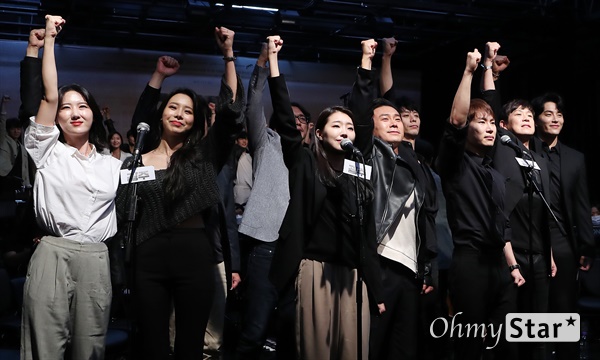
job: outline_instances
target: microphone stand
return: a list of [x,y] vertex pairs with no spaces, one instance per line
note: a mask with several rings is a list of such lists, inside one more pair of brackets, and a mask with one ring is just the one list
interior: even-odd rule
[[[523,170],[529,183],[528,196],[528,202],[530,222],[529,231],[529,253],[528,257],[530,273],[533,273],[533,256],[532,249],[533,233],[532,222],[533,196],[534,191],[542,200],[548,212],[551,216],[562,234],[566,236],[566,232],[558,220],[542,192],[534,176],[534,158],[527,151],[523,151],[521,157],[529,166]],[[531,296],[530,299],[532,310],[535,303],[535,300],[533,294],[535,294],[535,277],[532,275],[532,288],[530,292]],[[549,258],[548,258],[550,270],[551,272],[551,253]],[[525,155],[527,155],[527,159],[525,159]]]
[[127,277],[128,285],[130,306],[128,311],[130,316],[130,346],[132,359],[136,358],[135,354],[137,338],[136,334],[137,330],[136,320],[135,322],[136,315],[132,314],[133,308],[133,294],[135,287],[135,258],[134,254],[135,250],[135,234],[134,225],[137,214],[137,207],[139,199],[137,195],[137,182],[132,183],[135,171],[140,164],[141,166],[141,155],[132,164],[131,172],[128,183],[128,190],[127,194],[128,202],[128,207],[126,213],[127,224],[125,234],[125,266],[129,268]]
[[366,167],[364,158],[361,154],[354,153],[356,160],[360,159],[362,161],[356,161],[356,168],[357,178],[355,182],[356,201],[358,222],[358,235],[357,258],[358,258],[357,267],[356,296],[357,312],[357,359],[362,359],[362,312],[363,296],[362,292],[363,286],[362,261],[362,247],[366,238],[364,232],[365,227],[364,220],[364,201],[366,200],[366,196],[360,189],[359,183],[361,172],[361,164],[363,178],[366,184]]

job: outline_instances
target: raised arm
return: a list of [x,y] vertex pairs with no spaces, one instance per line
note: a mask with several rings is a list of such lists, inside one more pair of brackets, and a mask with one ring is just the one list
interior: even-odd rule
[[449,122],[456,128],[461,128],[465,126],[467,122],[467,117],[469,109],[471,97],[471,86],[474,73],[481,59],[481,55],[477,49],[474,49],[473,52],[469,52],[467,55],[466,65],[458,88],[453,101]]
[[232,97],[229,101],[233,102],[236,98],[237,94],[237,86],[238,82],[235,67],[233,48],[233,41],[235,32],[225,27],[217,27],[215,30],[215,36],[217,43],[223,54],[223,59],[225,62],[225,80],[232,92]]
[[54,126],[58,107],[58,79],[54,51],[55,38],[66,21],[59,16],[46,15],[46,23],[44,43],[45,43],[45,49],[42,61],[42,77],[44,88],[44,97],[41,102],[37,115],[35,119],[36,123],[50,127]]
[[462,158],[465,150],[467,131],[467,118],[470,105],[471,95],[471,86],[474,72],[477,68],[481,55],[476,48],[474,51],[467,53],[466,65],[458,88],[453,101],[450,117],[445,125],[441,140],[437,158],[435,162],[435,169],[444,180],[457,174],[462,167]]
[[269,84],[273,108],[273,122],[271,125],[275,127],[280,135],[284,161],[288,169],[299,163],[297,160],[302,153],[303,149],[303,140],[300,132],[296,127],[295,119],[286,83],[283,75],[280,74],[278,64],[278,53],[283,45],[283,41],[279,36],[275,35],[267,37],[268,49],[268,54],[270,69],[270,73]]
[[393,77],[391,67],[391,63],[393,55],[396,50],[398,42],[395,38],[382,38],[383,48],[383,54],[381,63],[380,80],[380,90],[381,96],[390,99],[386,95],[389,91],[393,89]]
[[30,32],[25,58],[20,63],[20,91],[21,105],[19,111],[19,118],[24,128],[28,127],[30,117],[36,115],[38,111],[40,103],[43,97],[43,87],[41,75],[41,60],[38,58],[40,49],[44,46],[45,29],[35,29]]
[[481,90],[483,91],[492,90],[496,89],[494,81],[493,70],[493,63],[496,56],[500,47],[499,43],[495,42],[487,42],[485,51],[482,58],[481,64],[484,71],[481,80]]
[[209,130],[207,135],[209,151],[216,153],[216,170],[219,172],[229,157],[230,152],[235,139],[235,135],[243,129],[244,116],[243,111],[245,105],[244,90],[240,77],[236,73],[233,57],[226,58],[233,53],[234,32],[226,28],[222,27],[215,29],[215,34],[216,42],[223,52],[225,64],[225,69],[220,88],[219,97],[215,111],[216,115],[214,124]]
[[109,107],[103,107],[101,110],[103,121],[107,128],[109,134],[110,134],[117,131],[114,125],[114,121],[111,117],[110,111]]
[[483,56],[482,64],[483,74],[481,78],[481,86],[482,98],[492,107],[496,120],[497,118],[496,125],[500,129],[500,120],[502,120],[502,106],[501,95],[496,86],[496,80],[498,79],[499,73],[507,67],[509,62],[507,56],[498,55],[498,50],[500,49],[500,45],[496,42],[488,42]]
[[263,145],[267,139],[267,134],[266,132],[267,124],[264,112],[264,107],[262,101],[264,88],[270,71],[265,67],[268,60],[268,45],[263,42],[260,54],[250,79],[248,90],[247,104],[245,112],[246,116],[248,137],[249,139],[249,149],[253,155],[255,150]]
[[373,39],[361,41],[362,56],[361,57],[361,65],[357,70],[357,75],[349,99],[348,105],[354,116],[354,122],[356,134],[355,143],[356,147],[361,151],[366,158],[368,158],[373,144],[373,122],[370,113],[371,105],[376,96],[376,73],[372,69],[372,61],[378,43]]
[[159,139],[158,123],[159,119],[156,115],[157,106],[160,98],[160,90],[165,79],[177,73],[180,67],[179,62],[174,58],[166,55],[158,58],[155,69],[148,83],[139,98],[132,119],[130,130],[133,134],[137,134],[137,127],[140,122],[145,122],[150,124],[150,133],[142,151],[144,153],[156,146]]

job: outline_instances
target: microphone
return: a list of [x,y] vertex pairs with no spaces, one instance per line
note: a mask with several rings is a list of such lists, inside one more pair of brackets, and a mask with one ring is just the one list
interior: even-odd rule
[[500,140],[502,144],[511,148],[521,157],[523,157],[523,150],[509,137],[511,136],[504,134],[506,135],[501,136]]
[[355,155],[362,157],[362,154],[359,149],[358,149],[353,145],[352,141],[347,138],[343,138],[345,139],[342,139],[341,144],[340,144],[343,150],[347,151],[345,152],[350,152],[354,154]]
[[134,173],[141,159],[141,150],[142,150],[145,138],[151,127],[146,123],[140,122],[137,127],[137,135],[134,149],[132,167],[129,181],[130,183],[133,178]]

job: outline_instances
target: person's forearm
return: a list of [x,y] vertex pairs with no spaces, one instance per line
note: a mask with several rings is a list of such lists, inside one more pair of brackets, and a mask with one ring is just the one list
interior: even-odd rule
[[380,90],[382,97],[386,93],[392,88],[393,84],[393,77],[391,67],[391,62],[392,56],[388,54],[384,54],[382,58],[381,67],[380,86]]
[[450,123],[454,126],[458,128],[462,128],[466,123],[470,102],[471,82],[472,84],[473,73],[467,69],[465,69],[459,86],[456,93],[453,101],[451,113],[450,118]]
[[271,53],[269,54],[270,72],[270,77],[276,77],[280,76],[280,73],[278,65],[278,58],[277,53]]

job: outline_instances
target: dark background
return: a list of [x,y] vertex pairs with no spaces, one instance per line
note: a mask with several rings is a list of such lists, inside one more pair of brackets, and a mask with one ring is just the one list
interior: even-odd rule
[[[223,1],[222,5],[209,1],[168,1],[130,0],[126,1],[88,0],[57,1],[3,0],[0,6],[0,39],[26,41],[31,28],[44,26],[44,14],[58,14],[67,19],[69,31],[62,33],[58,40],[61,44],[205,54],[218,54],[212,33],[215,26],[227,26],[236,31],[236,52],[238,56],[256,57],[259,43],[268,35],[279,34],[284,38],[286,49],[280,59],[322,63],[355,64],[360,52],[359,42],[364,39],[395,36],[399,41],[393,65],[395,69],[418,70],[421,74],[421,100],[422,136],[436,145],[440,134],[440,124],[448,116],[453,97],[463,71],[467,52],[476,47],[483,52],[486,41],[498,41],[502,47],[500,51],[511,59],[511,65],[501,76],[499,85],[505,100],[518,97],[530,99],[546,91],[555,91],[564,96],[566,102],[565,125],[561,139],[566,143],[586,154],[590,191],[594,202],[600,201],[600,164],[597,159],[598,136],[600,132],[600,86],[599,81],[600,3],[590,0],[467,0],[452,1],[430,0],[386,1],[325,0],[283,1]],[[273,11],[264,11],[236,8],[232,5],[269,7]]]

